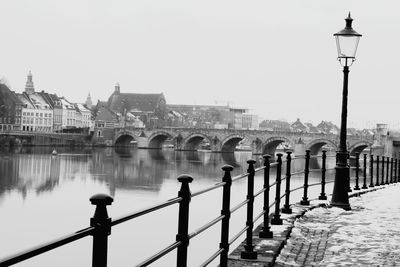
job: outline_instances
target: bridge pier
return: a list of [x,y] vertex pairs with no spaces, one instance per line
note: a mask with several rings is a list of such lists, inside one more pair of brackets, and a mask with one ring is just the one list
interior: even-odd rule
[[304,155],[306,150],[306,146],[305,143],[300,140],[300,141],[295,144],[294,147],[294,154],[297,155]]
[[138,148],[148,148],[148,138],[146,137],[139,137],[141,136],[135,138],[135,139],[137,143],[136,143]]

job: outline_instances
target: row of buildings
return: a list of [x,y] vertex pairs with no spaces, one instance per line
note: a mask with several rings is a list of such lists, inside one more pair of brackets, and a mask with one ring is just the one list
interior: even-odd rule
[[[277,131],[286,132],[312,133],[321,134],[339,134],[340,128],[331,122],[322,120],[319,124],[315,126],[311,123],[308,122],[302,123],[298,117],[295,122],[291,123],[286,121],[278,120],[264,120],[260,123],[259,128],[261,130]],[[347,129],[347,134],[355,136],[366,136],[375,134],[373,130],[367,129],[361,130],[349,127]]]
[[[339,134],[339,128],[331,122],[323,121],[316,126],[309,123],[303,123],[298,119],[294,123],[278,120],[265,120],[260,123],[257,115],[251,114],[247,108],[235,108],[228,105],[177,105],[167,104],[164,94],[148,94],[122,93],[119,84],[115,85],[114,90],[107,101],[99,101],[94,105],[89,94],[85,103],[72,103],[64,97],[60,97],[55,94],[35,90],[31,72],[29,72],[25,86],[25,90],[21,93],[12,92],[5,84],[0,84],[0,131],[58,132],[92,132],[101,137],[104,130],[120,127],[144,127],[149,128],[172,127],[201,128],[224,129],[267,130],[273,131]],[[349,134],[371,134],[367,130],[361,131],[349,128]]]
[[90,108],[86,107],[82,104],[73,104],[63,97],[59,97],[55,94],[48,93],[43,91],[37,92],[35,90],[31,72],[29,72],[24,90],[21,94],[10,90],[5,84],[0,84],[0,131],[18,131],[41,132],[59,132],[65,130],[77,128],[82,129],[84,128],[89,129],[92,125],[93,118]]
[[172,127],[204,128],[223,129],[236,129],[259,130],[258,115],[250,114],[246,108],[239,108],[231,107],[227,105],[223,106],[211,105],[175,105],[169,104],[167,106],[169,111],[168,116],[168,125]]
[[43,91],[36,91],[33,83],[32,72],[28,73],[24,91],[20,93],[13,92],[4,84],[0,84],[0,131],[58,132],[72,131],[82,129],[93,131],[100,136],[103,129],[122,127],[145,127],[149,128],[170,127],[233,129],[259,129],[258,116],[251,114],[244,108],[234,108],[227,106],[181,105],[168,105],[163,94],[149,94],[121,93],[119,84],[115,85],[114,90],[107,101],[99,101],[94,105],[89,95],[84,103],[73,103],[62,97]]

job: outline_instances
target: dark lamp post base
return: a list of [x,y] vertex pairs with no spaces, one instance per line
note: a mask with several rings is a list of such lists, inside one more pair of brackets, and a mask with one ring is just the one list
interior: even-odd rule
[[349,202],[348,192],[349,184],[349,167],[347,164],[344,166],[338,164],[335,168],[336,171],[335,176],[334,187],[331,202],[331,206],[342,208],[346,210],[351,210],[351,208]]
[[331,202],[331,206],[341,208],[347,211],[351,210],[351,208],[350,204],[335,202]]

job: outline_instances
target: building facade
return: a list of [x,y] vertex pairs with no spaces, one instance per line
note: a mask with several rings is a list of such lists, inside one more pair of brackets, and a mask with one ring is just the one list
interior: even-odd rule
[[106,107],[111,111],[119,116],[123,121],[127,123],[134,118],[141,121],[147,128],[152,128],[165,127],[168,115],[165,97],[162,93],[158,94],[148,94],[126,93],[120,93],[120,84],[117,84],[112,95],[108,99]]
[[53,132],[53,111],[45,101],[35,93],[31,94],[23,93],[17,95],[22,103],[21,131],[44,132]]
[[242,129],[253,130],[258,130],[259,128],[259,124],[258,120],[259,120],[257,115],[246,113],[245,112],[242,116]]
[[8,131],[21,130],[22,103],[14,92],[9,89],[7,85],[3,84],[0,84],[0,131]]

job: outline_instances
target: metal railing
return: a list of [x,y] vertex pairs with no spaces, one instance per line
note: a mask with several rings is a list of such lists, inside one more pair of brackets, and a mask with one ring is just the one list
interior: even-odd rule
[[[116,225],[156,211],[175,204],[179,204],[178,227],[175,241],[149,258],[135,266],[147,266],[174,250],[177,249],[177,257],[176,266],[187,266],[187,258],[189,241],[221,221],[220,239],[219,248],[199,266],[206,266],[218,258],[220,266],[227,266],[230,246],[244,234],[246,234],[244,249],[241,253],[241,259],[257,259],[257,253],[254,249],[253,238],[254,223],[262,218],[262,226],[259,234],[259,238],[272,238],[273,234],[270,225],[282,225],[281,213],[292,214],[290,198],[292,192],[303,189],[303,195],[299,205],[310,205],[310,200],[308,194],[309,187],[321,185],[320,194],[316,199],[326,200],[325,184],[334,182],[325,180],[325,173],[334,169],[326,169],[326,159],[333,156],[327,156],[324,150],[320,156],[311,156],[309,149],[304,156],[291,157],[291,152],[286,152],[286,159],[282,160],[283,154],[277,154],[276,162],[270,163],[271,156],[263,155],[263,166],[255,168],[256,160],[247,160],[248,166],[247,172],[232,178],[231,174],[233,167],[229,165],[222,166],[223,174],[222,181],[210,187],[197,192],[191,193],[189,185],[194,179],[188,175],[181,175],[177,178],[181,185],[177,197],[153,206],[112,220],[108,215],[106,207],[112,204],[113,198],[104,194],[98,194],[91,197],[90,202],[96,206],[94,215],[90,220],[90,227],[78,231],[28,250],[0,260],[0,266],[7,266],[15,264],[88,236],[93,236],[92,266],[100,267],[107,266],[108,237],[111,233],[111,228]],[[363,189],[367,188],[367,170],[369,167],[370,183],[370,187],[399,182],[400,160],[382,156],[381,160],[377,155],[375,163],[374,156],[370,155],[369,166],[366,153],[361,161],[357,152],[355,157],[348,157],[355,162],[355,167],[351,167],[355,172],[355,185],[354,190],[360,190],[359,181],[359,173],[363,169]],[[190,203],[192,198],[205,194],[218,188],[222,188],[222,207],[220,215],[193,232],[189,232],[189,225]],[[247,198],[235,206],[231,208],[231,183],[247,178]],[[245,227],[232,237],[229,236],[231,214],[246,206],[247,209]],[[263,172],[263,188],[254,193],[254,181],[256,172]],[[293,175],[304,175],[304,185],[292,189],[290,183]],[[305,167],[303,171],[291,172],[291,165],[294,160],[305,160]],[[263,195],[263,209],[254,217],[254,199]],[[321,181],[310,185],[308,180],[310,172],[321,171]],[[322,164],[321,169],[309,169],[310,158],[321,158]],[[271,167],[276,167],[275,181],[270,185]],[[270,189],[275,185],[275,201],[270,203]],[[376,184],[373,183],[374,162],[376,167]],[[281,185],[285,180],[285,191],[281,195]],[[286,170],[285,175],[282,179],[282,169],[286,162]],[[285,203],[281,209],[281,201],[284,197]],[[270,214],[270,209],[274,207],[274,213]],[[380,173],[382,180],[378,181]],[[359,167],[362,160],[363,166]],[[379,168],[381,162],[381,174]],[[349,191],[353,190],[349,186]]]

